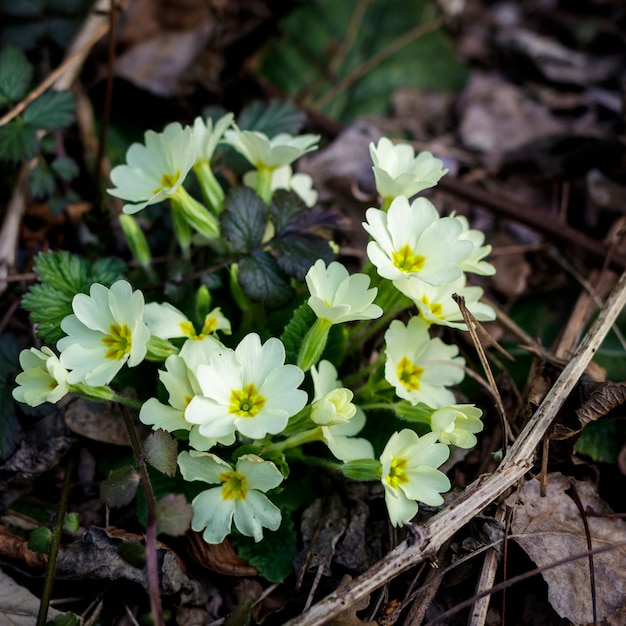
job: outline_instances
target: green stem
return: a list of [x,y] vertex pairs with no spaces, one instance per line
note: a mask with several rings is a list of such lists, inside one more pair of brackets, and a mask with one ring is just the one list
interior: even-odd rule
[[208,161],[203,161],[194,165],[193,170],[199,183],[204,200],[208,207],[212,210],[213,214],[217,216],[223,211],[224,205],[224,192],[221,186],[217,180],[212,170]]
[[262,167],[257,169],[258,176],[255,191],[263,200],[268,206],[270,203],[272,194],[271,187],[274,169],[271,169]]
[[40,605],[37,619],[36,626],[45,626],[51,597],[55,574],[56,562],[58,554],[69,496],[72,475],[77,457],[77,452],[74,448],[70,454],[65,470],[65,474],[60,499],[58,503],[52,536],[49,551]]
[[164,622],[160,594],[156,540],[156,501],[148,474],[147,468],[140,443],[131,417],[127,407],[122,403],[121,408],[140,478],[146,501],[148,513],[146,528],[146,566],[147,580],[152,616],[155,626],[164,626]]
[[266,451],[270,450],[273,451],[283,451],[291,448],[298,447],[307,443],[323,440],[321,426],[313,429],[296,434],[282,441],[272,444],[266,448]]

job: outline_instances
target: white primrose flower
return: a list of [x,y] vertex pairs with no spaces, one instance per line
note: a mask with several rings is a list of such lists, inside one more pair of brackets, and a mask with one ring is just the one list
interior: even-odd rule
[[269,434],[279,434],[285,427],[289,418],[299,412],[307,403],[307,393],[297,388],[305,378],[302,370],[293,364],[285,365],[285,349],[279,339],[271,338],[262,345],[258,334],[251,333],[240,342],[236,349],[223,348],[210,352],[206,364],[197,365],[196,375],[203,394],[193,397],[186,410],[185,417],[190,423],[199,425],[199,433],[206,437],[217,438],[229,436],[236,431],[247,437],[257,439]]
[[189,441],[191,446],[197,450],[208,450],[217,443],[224,445],[231,445],[235,440],[234,433],[220,439],[204,437],[199,432],[199,427],[188,422],[185,418],[185,412],[194,395],[202,394],[193,369],[181,355],[172,355],[165,360],[165,371],[159,370],[159,378],[169,394],[167,406],[155,398],[150,398],[142,405],[139,416],[141,422],[152,427],[153,430],[161,429],[171,432],[182,430],[189,432]]
[[145,134],[145,144],[133,143],[126,152],[127,164],[116,166],[111,172],[110,177],[115,188],[106,190],[109,194],[129,202],[123,206],[123,213],[133,214],[152,204],[155,204],[175,195],[181,188],[182,184],[193,165],[196,157],[191,141],[192,131],[190,127],[183,128],[179,123],[175,122],[167,125],[163,132],[159,134],[149,129]]
[[377,191],[382,198],[389,201],[399,196],[405,196],[410,197],[425,189],[434,187],[448,170],[442,168],[443,162],[433,156],[430,152],[421,152],[416,156],[413,147],[407,144],[394,145],[388,138],[382,136],[377,145],[370,143],[370,155],[372,159]]
[[222,137],[225,131],[231,124],[234,117],[232,113],[227,113],[214,123],[212,119],[199,116],[195,118],[192,126],[191,143],[191,147],[195,155],[194,165],[205,162],[210,163],[216,148]]
[[433,285],[451,281],[461,276],[462,270],[459,264],[472,253],[474,245],[469,241],[463,241],[459,238],[462,233],[462,223],[456,218],[447,217],[441,218],[435,207],[426,198],[418,198],[410,204],[406,197],[401,196],[394,199],[387,212],[372,207],[366,211],[366,221],[363,226],[373,239],[367,246],[367,253],[370,260],[376,267],[381,276],[390,280],[397,280],[412,277],[417,277]]
[[335,367],[328,361],[324,360],[319,363],[318,369],[314,365],[311,370],[315,393],[310,416],[313,421],[321,427],[321,435],[333,455],[344,462],[357,459],[374,458],[373,446],[367,439],[354,437],[365,425],[366,417],[363,411],[352,403],[353,393],[348,389],[341,386]]
[[[303,173],[293,173],[293,168],[289,165],[285,165],[273,171],[271,183],[271,190],[272,192],[278,189],[283,189],[294,192],[300,197],[307,207],[311,208],[315,206],[318,198],[318,193],[313,187],[313,180],[310,175]],[[256,188],[258,180],[258,171],[252,170],[243,175],[243,182],[247,187]]]
[[143,319],[144,309],[144,295],[140,290],[133,291],[128,281],[119,280],[109,288],[97,283],[91,286],[89,295],[83,294],[75,295],[72,302],[73,314],[66,316],[61,323],[61,328],[68,335],[57,342],[57,349],[61,352],[60,359],[61,365],[70,371],[66,380],[71,384],[82,382],[95,387],[108,384],[126,363],[130,368],[137,365],[145,358],[150,332]]
[[466,449],[476,445],[477,439],[474,433],[482,432],[483,424],[481,419],[482,411],[474,405],[468,404],[454,404],[439,408],[432,413],[430,419],[430,424],[432,432],[436,433],[441,443],[454,445]]
[[232,146],[239,152],[258,170],[275,170],[285,165],[289,165],[306,153],[316,149],[320,136],[309,134],[295,136],[285,133],[281,133],[270,139],[263,133],[256,131],[241,130],[233,123],[234,130],[225,131],[224,142]]
[[471,242],[473,246],[473,250],[470,255],[461,262],[460,266],[463,271],[488,276],[495,274],[495,267],[490,263],[484,260],[490,253],[492,249],[492,245],[483,245],[485,240],[485,236],[483,232],[477,229],[471,229],[468,221],[466,217],[460,215],[454,217],[462,224],[463,230],[459,238]]
[[369,288],[370,279],[367,275],[359,273],[350,275],[345,267],[339,262],[331,262],[327,267],[323,259],[318,259],[305,275],[305,280],[311,294],[307,302],[316,314],[318,318],[328,320],[331,324],[335,324],[358,320],[375,319],[381,316],[383,312],[379,306],[373,303],[377,293],[377,288]]
[[19,362],[23,371],[15,377],[18,385],[12,392],[13,397],[18,401],[35,407],[47,402],[55,403],[64,397],[70,390],[67,381],[68,372],[61,364],[58,358],[49,347],[44,346],[40,350],[34,347],[26,350],[22,350],[19,357]]
[[483,294],[482,288],[475,286],[466,286],[466,279],[463,275],[454,281],[436,286],[431,285],[417,278],[411,278],[397,281],[393,281],[394,286],[414,302],[424,320],[430,324],[443,325],[464,330],[467,329],[460,310],[452,295],[456,294],[464,298],[466,307],[479,322],[495,320],[495,312],[490,306],[479,301]]
[[283,481],[283,476],[274,464],[255,455],[247,454],[238,458],[235,468],[212,453],[191,451],[179,453],[178,464],[185,481],[201,481],[218,486],[202,492],[193,499],[192,504],[193,510],[192,529],[196,531],[204,530],[203,537],[207,543],[220,544],[230,532],[233,521],[238,531],[258,542],[263,538],[263,528],[277,531],[281,522],[281,512],[263,493],[278,486]]
[[169,303],[149,303],[145,306],[144,319],[150,330],[151,334],[162,339],[168,339],[180,337],[186,337],[193,340],[202,340],[220,330],[227,334],[231,334],[231,323],[221,312],[219,307],[212,310],[205,317],[202,328],[197,332],[192,322],[180,311]]
[[385,491],[385,500],[391,522],[395,526],[399,526],[411,520],[419,510],[416,500],[432,506],[442,505],[443,501],[440,493],[450,490],[450,483],[446,475],[437,469],[449,457],[449,446],[437,442],[437,434],[429,433],[420,437],[411,429],[405,429],[392,435],[382,453],[380,459],[382,470],[381,481]]
[[440,338],[431,338],[429,334],[429,324],[419,317],[412,317],[406,326],[398,320],[393,320],[385,334],[386,350],[385,378],[394,387],[398,396],[409,401],[414,405],[421,402],[433,408],[455,403],[454,395],[447,387],[463,381],[465,360],[458,355],[459,351],[457,346],[445,344]]

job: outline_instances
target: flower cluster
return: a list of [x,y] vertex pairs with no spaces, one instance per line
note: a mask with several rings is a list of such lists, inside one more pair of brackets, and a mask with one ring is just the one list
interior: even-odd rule
[[[24,350],[14,398],[32,406],[61,400],[67,393],[121,402],[138,409],[141,423],[179,439],[178,467],[183,480],[196,483],[191,526],[210,543],[219,543],[234,530],[259,542],[265,529],[278,530],[283,513],[273,500],[278,487],[289,477],[289,466],[316,456],[315,463],[382,484],[391,523],[398,526],[414,518],[420,502],[437,507],[451,483],[439,468],[448,457],[451,446],[470,448],[482,428],[481,411],[472,404],[457,404],[452,388],[464,379],[466,365],[457,348],[430,334],[434,324],[462,329],[466,327],[452,294],[460,294],[477,320],[494,319],[493,309],[480,301],[482,289],[466,284],[466,273],[491,275],[494,267],[485,260],[491,249],[463,216],[441,216],[429,200],[412,196],[435,185],[445,173],[442,162],[426,152],[416,155],[409,145],[394,146],[386,137],[370,148],[381,205],[367,210],[363,226],[371,238],[366,250],[371,264],[363,273],[350,273],[342,263],[321,259],[307,263],[308,271],[298,287],[306,304],[287,306],[278,319],[292,318],[279,339],[267,332],[266,311],[253,307],[236,283],[238,264],[231,241],[221,235],[226,194],[213,169],[216,150],[220,142],[238,150],[254,169],[242,175],[241,184],[254,187],[262,202],[260,214],[264,217],[275,189],[293,191],[308,208],[318,200],[308,177],[293,172],[292,165],[300,156],[316,147],[319,136],[279,134],[271,139],[258,131],[240,130],[229,113],[215,122],[198,117],[190,127],[170,123],[162,133],[146,132],[145,143],[130,146],[125,164],[113,168],[111,194],[125,200],[125,218],[152,204],[170,200],[174,232],[188,261],[195,232],[213,241],[211,252],[234,296],[210,307],[211,295],[203,283],[196,293],[204,304],[189,315],[150,290],[151,301],[124,279],[106,286],[96,283],[72,299],[72,312],[59,324],[64,336],[51,348]],[[154,380],[136,386],[137,402],[114,391],[125,368]],[[150,251],[135,223],[124,220],[124,229],[143,268],[150,265]],[[345,363],[358,363],[354,347],[364,351],[374,333],[384,338],[384,349],[365,354],[355,370],[345,372]],[[183,184],[193,171],[205,204],[192,197]],[[402,293],[416,304],[412,317],[395,319],[406,305]],[[388,435],[387,444],[375,449],[381,433]],[[230,233],[249,226],[229,222]],[[144,365],[147,360],[160,362],[156,377],[154,366]],[[270,256],[257,249],[256,263]],[[338,379],[343,364],[347,385]],[[377,433],[372,440],[363,433]]]

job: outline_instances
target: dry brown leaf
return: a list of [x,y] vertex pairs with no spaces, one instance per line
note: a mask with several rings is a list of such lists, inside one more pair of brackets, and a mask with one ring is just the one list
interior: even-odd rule
[[[369,601],[369,594],[353,605],[345,611],[339,614],[325,623],[325,626],[377,626],[378,622],[361,620],[356,614],[357,612],[367,608]],[[336,591],[336,593],[341,594],[341,587],[351,581],[351,577],[346,575],[342,580],[341,584]]]
[[127,432],[119,406],[110,402],[96,402],[79,398],[67,405],[64,415],[65,422],[71,431],[92,440],[115,445],[126,446],[130,445]]
[[194,531],[188,531],[185,536],[186,550],[190,557],[202,566],[212,571],[231,576],[254,576],[258,575],[257,570],[239,557],[232,547],[230,543],[226,540],[220,544],[209,544],[204,541],[201,534]]
[[602,383],[589,382],[585,387],[585,391],[589,394],[582,406],[576,411],[576,415],[580,421],[581,427],[606,415],[613,409],[626,402],[626,383],[615,383],[610,381]]
[[[541,573],[548,586],[548,598],[556,613],[576,625],[593,622],[589,566],[588,558],[578,558],[558,567],[550,568],[551,564],[568,557],[584,554],[588,548],[582,519],[574,500],[565,493],[571,485],[575,486],[584,508],[589,507],[599,513],[611,513],[607,504],[598,497],[596,486],[567,477],[559,473],[550,473],[548,477],[546,497],[540,497],[540,482],[536,479],[526,482],[518,493],[506,502],[514,508],[511,526],[512,537],[538,566],[548,568]],[[594,555],[597,613],[599,622],[626,604],[626,546],[622,546]],[[604,517],[589,517],[588,521],[593,549],[626,542],[626,522],[620,519]]]
[[47,555],[41,554],[33,551],[28,548],[28,539],[21,535],[17,535],[4,526],[0,526],[0,555],[5,558],[20,560],[31,567],[38,568],[42,568],[46,566],[47,562]]

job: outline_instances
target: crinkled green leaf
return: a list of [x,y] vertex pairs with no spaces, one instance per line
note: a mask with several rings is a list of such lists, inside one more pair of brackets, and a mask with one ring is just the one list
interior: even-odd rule
[[78,514],[74,512],[66,514],[64,519],[63,530],[69,533],[76,533],[80,527],[80,523]]
[[327,264],[334,259],[334,254],[326,240],[319,237],[293,236],[273,240],[271,245],[273,255],[282,271],[300,280],[304,280],[305,275],[318,259],[323,259]]
[[48,553],[50,546],[52,534],[49,528],[45,527],[38,527],[30,533],[28,544],[28,548],[33,551],[42,554]]
[[66,613],[62,615],[59,615],[55,618],[47,622],[46,626],[80,626],[81,623],[77,617],[72,613]]
[[17,343],[12,335],[7,334],[0,337],[0,461],[7,459],[16,449],[22,438],[22,430],[15,412],[15,402],[11,394],[15,384],[14,379],[20,368],[18,360],[19,350]]
[[256,250],[250,255],[243,258],[239,263],[239,282],[245,294],[250,300],[263,303],[268,309],[277,308],[286,304],[293,296],[293,291],[287,280],[270,254],[264,251]]
[[52,130],[58,130],[67,127],[74,121],[75,111],[74,95],[68,91],[49,91],[42,94],[40,97],[27,107],[23,115],[25,121],[39,129]]
[[585,425],[575,445],[575,449],[576,453],[589,456],[594,462],[615,463],[626,439],[626,428],[616,420],[610,419],[602,419],[596,422],[591,422]]
[[257,569],[260,575],[270,582],[277,583],[281,582],[294,571],[293,563],[297,553],[297,537],[293,523],[289,516],[284,516],[281,525],[277,531],[264,530],[264,538],[256,544],[252,538],[236,535],[231,535],[230,540],[241,558]]
[[[303,3],[280,22],[281,34],[269,45],[260,69],[265,78],[289,96],[310,97],[314,107],[319,106],[326,115],[350,121],[365,113],[386,113],[391,95],[400,88],[452,90],[460,88],[465,81],[466,71],[456,58],[454,48],[442,28],[413,38],[391,54],[383,57],[365,72],[358,76],[363,66],[422,23],[429,23],[436,17],[433,3],[428,0],[373,0],[368,3],[364,16],[343,54],[336,59],[337,51],[342,49],[354,11],[354,3],[320,0],[316,2]],[[318,99],[334,88],[327,101],[317,105]]]
[[68,182],[77,177],[79,173],[79,169],[75,160],[70,157],[58,157],[51,164],[52,169],[61,180]]
[[31,287],[28,293],[22,298],[22,307],[30,312],[32,321],[37,324],[37,333],[45,342],[53,344],[64,335],[59,326],[64,317],[72,313],[71,302],[76,293],[88,293],[92,283],[97,282],[108,286],[118,279],[122,278],[126,269],[125,263],[120,259],[109,257],[102,258],[92,262],[79,256],[70,254],[66,251],[41,253],[36,257],[34,268],[41,282]]
[[30,172],[29,181],[30,190],[32,197],[40,199],[45,198],[52,194],[55,188],[55,182],[54,177],[49,167],[45,163],[41,162]]
[[0,159],[12,161],[19,161],[31,158],[37,154],[38,150],[38,142],[36,134],[36,128],[19,117],[12,120],[4,126],[0,126]]
[[[296,363],[302,342],[306,334],[316,321],[316,315],[307,303],[303,303],[294,312],[293,316],[286,326],[280,338],[285,347],[286,353],[286,361],[290,363]],[[345,353],[346,337],[344,325],[340,324],[331,326],[327,343],[321,358],[328,360],[336,365],[340,364],[343,359]]]
[[135,496],[140,480],[139,474],[132,466],[125,466],[115,470],[104,480],[100,484],[100,499],[110,507],[120,507],[130,503]]
[[277,233],[280,232],[295,220],[297,216],[309,210],[305,203],[296,193],[282,189],[278,189],[273,193],[270,206],[270,211],[271,219]]
[[190,528],[193,515],[193,509],[184,496],[180,494],[168,494],[156,502],[155,511],[156,518],[159,531],[171,536],[181,536]]
[[271,138],[280,133],[296,134],[303,128],[306,118],[305,114],[296,107],[291,100],[274,99],[268,102],[260,101],[254,101],[246,105],[238,116],[237,122],[240,129],[245,130],[252,130],[261,132]]
[[178,444],[176,440],[170,434],[163,430],[159,429],[148,436],[143,445],[143,451],[147,462],[159,471],[168,476],[174,476],[177,468]]
[[8,107],[12,104],[22,99],[25,95],[32,77],[32,67],[23,53],[17,48],[13,46],[7,46],[0,54],[0,106],[4,107]]
[[221,233],[231,244],[237,252],[247,252],[261,244],[265,230],[267,219],[267,208],[264,202],[253,190],[248,188],[239,187],[232,190],[225,199],[224,209],[220,217]]

